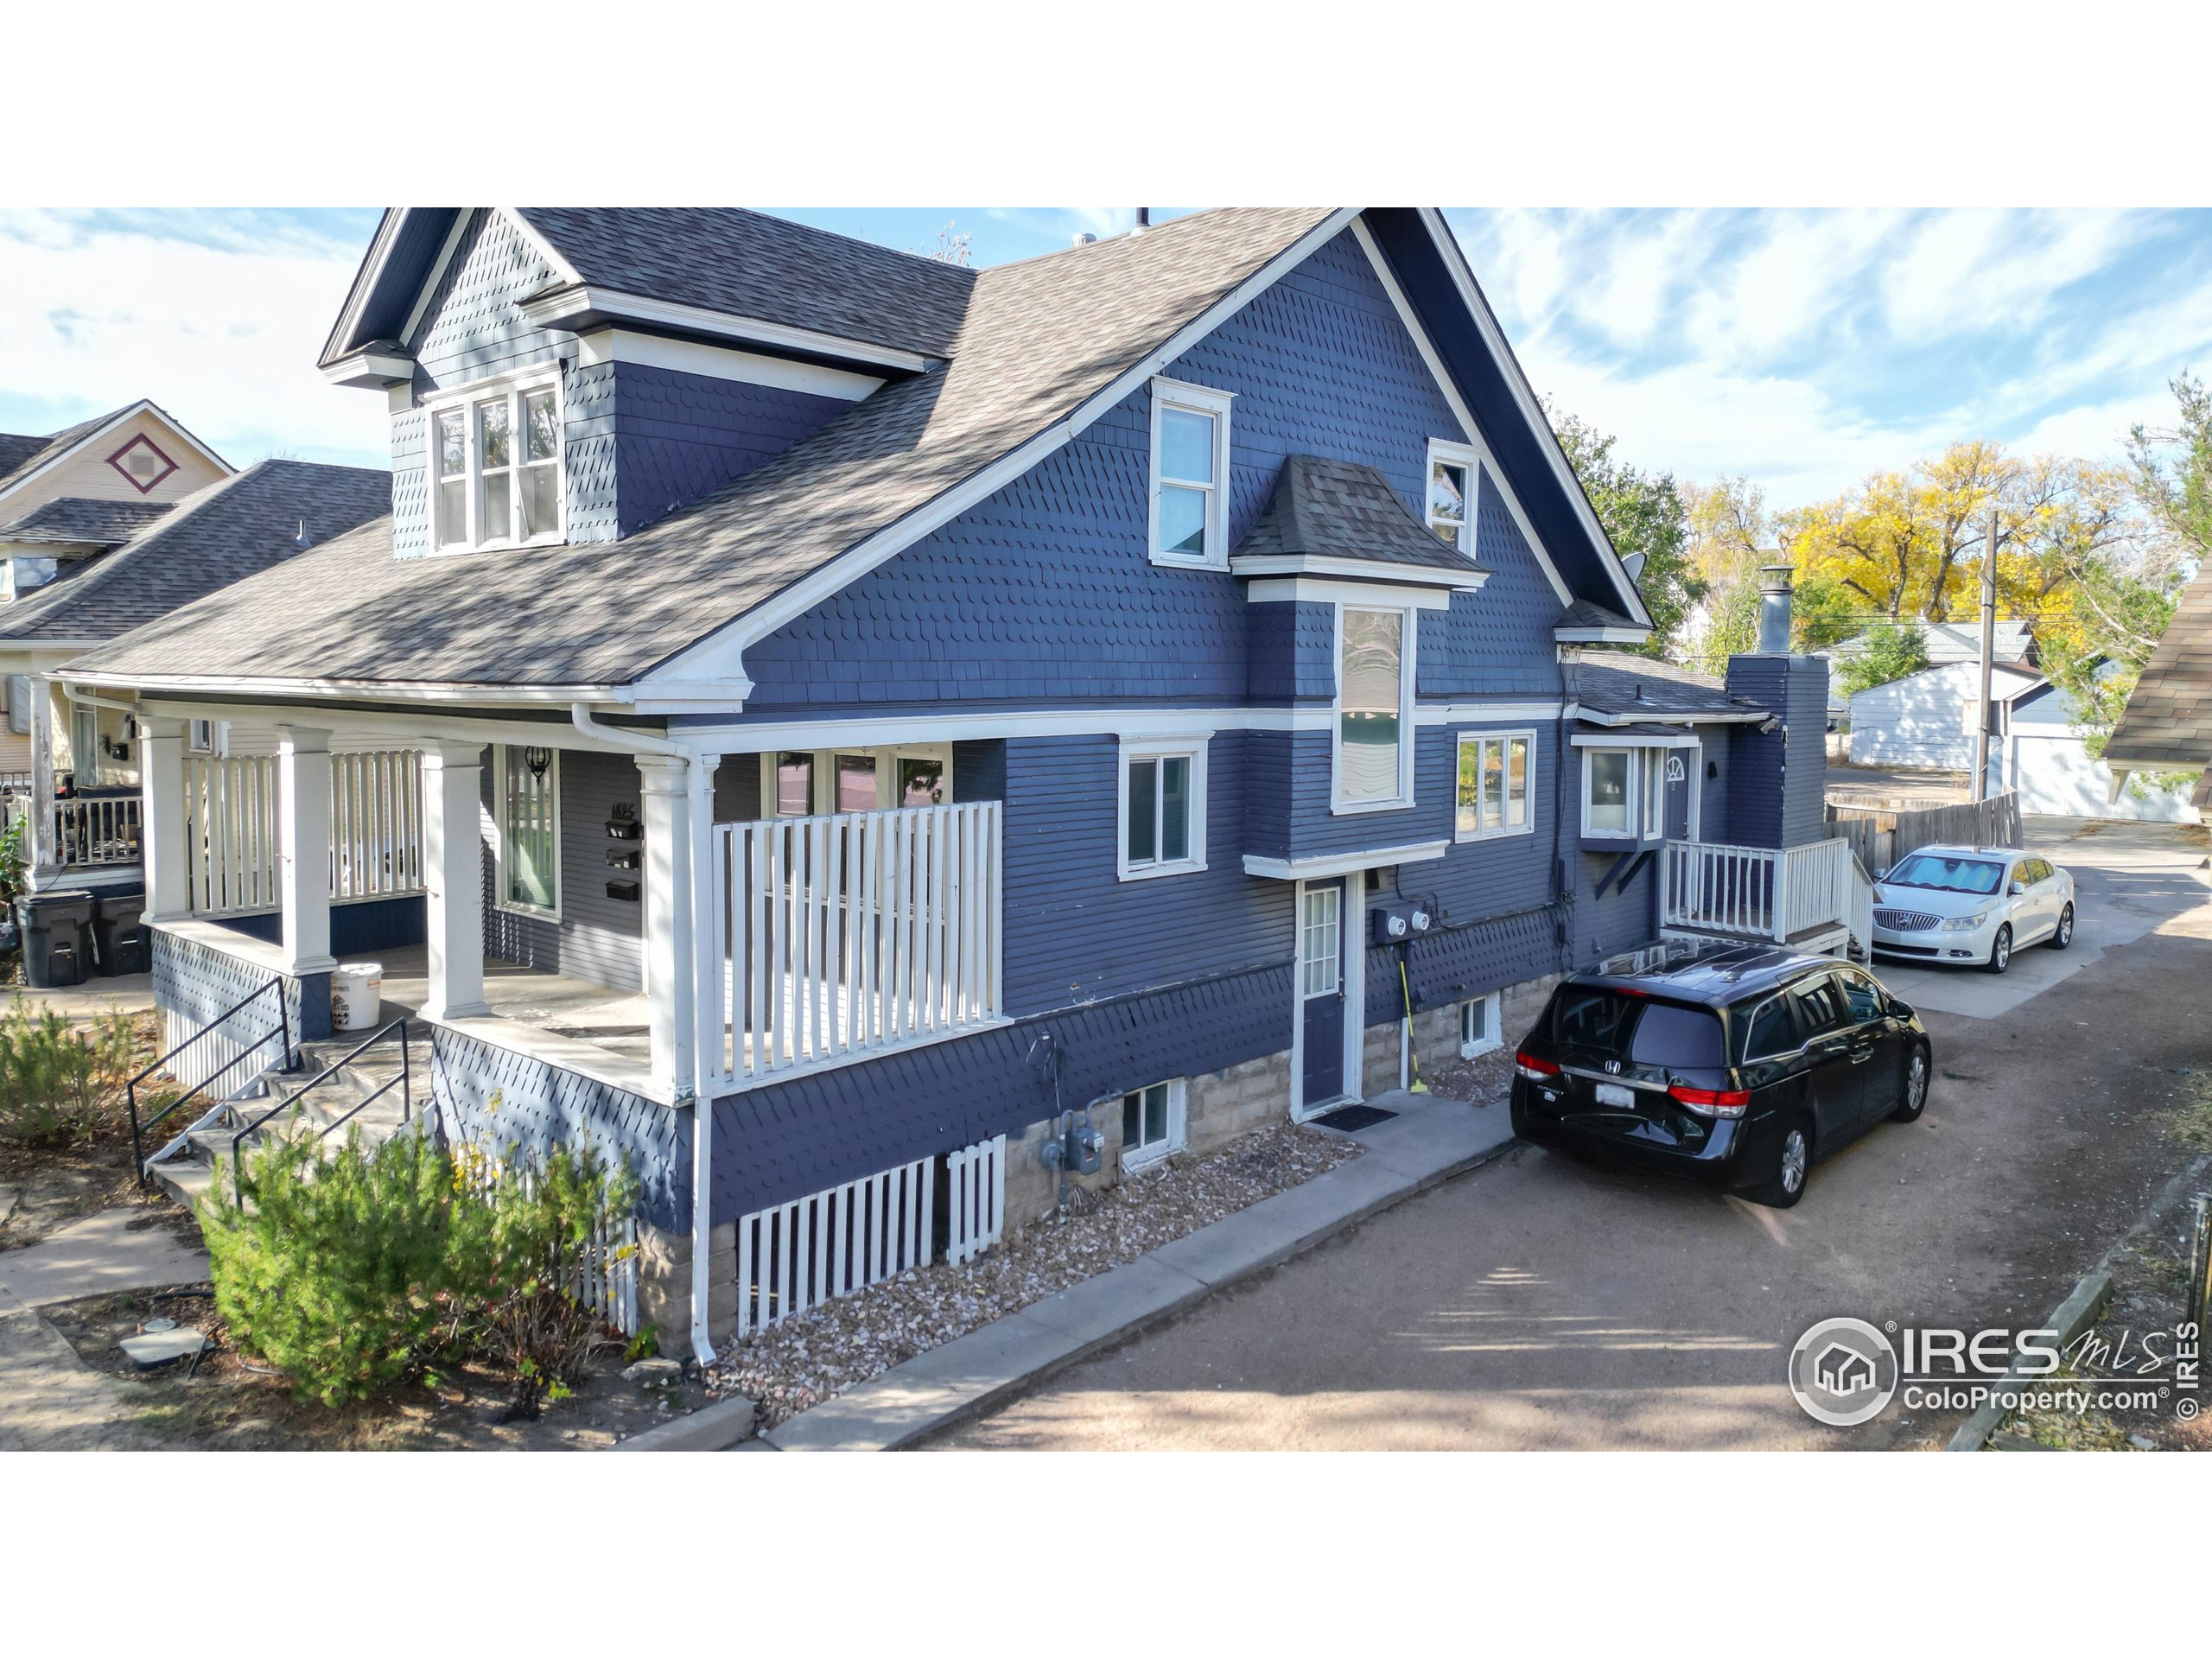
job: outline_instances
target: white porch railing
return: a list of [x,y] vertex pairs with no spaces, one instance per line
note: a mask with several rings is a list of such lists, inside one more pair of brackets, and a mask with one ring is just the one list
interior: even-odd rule
[[[279,908],[280,795],[276,760],[270,756],[191,757],[185,763],[188,875],[191,914],[210,918],[262,912]],[[397,896],[423,891],[419,754],[412,749],[337,753],[330,756],[330,896],[335,903]]]
[[995,1020],[1001,1012],[1001,806],[994,801],[715,825],[711,861],[714,886],[704,914],[721,931],[720,983],[703,988],[723,1008],[727,1036],[721,1053],[701,1058],[728,1084],[909,1044]]
[[135,865],[140,861],[140,799],[136,796],[73,797],[58,798],[54,804],[56,836],[56,861],[62,869],[104,868]]
[[1662,851],[1662,925],[1784,941],[1811,930],[1852,921],[1857,906],[1856,870],[1848,843],[1834,839],[1784,849],[1692,842],[1669,842]]

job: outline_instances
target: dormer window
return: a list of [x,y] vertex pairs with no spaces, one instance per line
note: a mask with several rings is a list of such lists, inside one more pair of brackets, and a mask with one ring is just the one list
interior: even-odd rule
[[1154,563],[1225,568],[1227,562],[1227,489],[1230,394],[1164,379],[1152,382],[1150,555]]
[[442,551],[557,543],[563,538],[561,423],[557,385],[549,382],[475,391],[447,403],[434,404],[429,413],[435,487],[433,499],[434,545]]
[[1433,439],[1429,444],[1426,519],[1430,530],[1446,545],[1462,552],[1471,552],[1477,474],[1474,453],[1469,447]]

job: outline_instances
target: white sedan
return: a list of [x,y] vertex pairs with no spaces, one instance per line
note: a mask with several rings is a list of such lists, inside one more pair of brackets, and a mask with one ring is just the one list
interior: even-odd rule
[[2075,925],[2075,885],[2070,874],[2039,856],[2006,849],[1932,846],[1911,853],[1879,877],[1874,891],[1873,947],[1876,953],[1899,959],[1974,964],[1997,975],[2005,972],[2015,950],[2043,941],[2061,950],[2070,945]]

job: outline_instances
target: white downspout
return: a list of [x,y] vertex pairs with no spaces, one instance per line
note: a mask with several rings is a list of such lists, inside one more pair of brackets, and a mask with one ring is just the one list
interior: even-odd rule
[[[709,1181],[712,1127],[710,1104],[698,1097],[696,1058],[702,1051],[695,1034],[690,1054],[690,1076],[679,1072],[671,1079],[677,1105],[690,1104],[693,1119],[693,1199],[691,1284],[691,1340],[696,1357],[703,1367],[716,1358],[709,1332],[711,1281],[711,1234]],[[620,749],[679,758],[685,762],[690,825],[690,897],[693,910],[694,961],[688,967],[696,977],[693,999],[696,1032],[705,1031],[703,982],[697,980],[705,908],[697,902],[700,878],[706,868],[702,849],[696,845],[702,785],[711,791],[711,770],[702,753],[670,740],[600,724],[583,702],[571,704],[572,723],[581,734]]]

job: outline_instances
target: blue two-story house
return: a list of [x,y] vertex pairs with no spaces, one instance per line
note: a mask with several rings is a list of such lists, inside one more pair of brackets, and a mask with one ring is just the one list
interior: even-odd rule
[[[109,644],[68,671],[139,709],[157,989],[175,1041],[211,1033],[188,1081],[263,1041],[270,1019],[322,1038],[340,957],[383,961],[385,1000],[429,1027],[435,1101],[449,1128],[539,1144],[580,1137],[626,1154],[644,1173],[645,1307],[698,1349],[939,1252],[960,1260],[1047,1205],[1071,1123],[1103,1131],[1103,1176],[1399,1085],[1409,1066],[1498,1043],[1560,972],[1686,928],[1841,944],[1853,892],[1820,822],[1825,665],[1776,650],[1738,659],[1724,685],[1602,649],[1645,639],[1650,625],[1442,218],[1427,209],[1220,209],[994,270],[957,268],[739,210],[406,209],[386,214],[323,353],[328,378],[387,397],[394,476],[391,516]],[[216,719],[245,752],[194,752]]]

